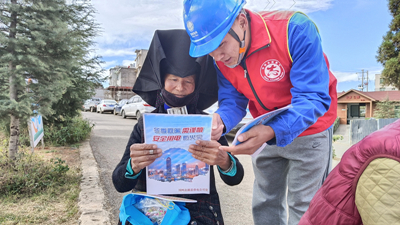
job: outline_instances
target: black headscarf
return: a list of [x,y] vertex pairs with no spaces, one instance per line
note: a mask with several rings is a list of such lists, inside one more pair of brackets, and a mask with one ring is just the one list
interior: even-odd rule
[[197,58],[193,58],[189,55],[190,39],[185,30],[157,30],[154,35],[147,55],[143,65],[132,91],[139,95],[149,104],[156,107],[163,103],[160,97],[164,84],[165,73],[169,73],[181,77],[185,77],[196,74],[196,85],[194,93],[196,96],[194,99],[197,109],[203,110],[207,108],[217,101],[218,93],[217,77],[212,58],[209,55]]

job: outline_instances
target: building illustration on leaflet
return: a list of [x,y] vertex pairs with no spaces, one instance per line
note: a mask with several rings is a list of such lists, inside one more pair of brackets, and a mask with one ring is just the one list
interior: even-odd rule
[[208,174],[209,169],[209,165],[200,161],[196,160],[191,157],[191,153],[183,149],[177,148],[172,148],[165,151],[162,157],[158,158],[153,164],[149,166],[148,173],[148,178],[163,182],[168,182],[181,181],[192,182],[195,177]]

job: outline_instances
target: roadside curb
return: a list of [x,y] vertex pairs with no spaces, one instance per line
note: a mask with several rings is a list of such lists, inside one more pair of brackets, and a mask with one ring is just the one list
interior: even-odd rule
[[104,191],[101,187],[100,182],[100,178],[98,169],[97,164],[93,155],[89,140],[85,140],[80,148],[81,168],[82,174],[82,178],[80,186],[79,202],[78,203],[79,211],[80,213],[79,224],[86,225],[98,225],[100,224],[111,225],[110,220],[109,214],[103,207],[105,199]]

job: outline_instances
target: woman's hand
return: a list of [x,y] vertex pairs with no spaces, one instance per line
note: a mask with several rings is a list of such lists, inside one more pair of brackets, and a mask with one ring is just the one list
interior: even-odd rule
[[188,150],[191,152],[193,157],[206,163],[210,165],[218,165],[222,170],[226,170],[230,167],[231,163],[230,157],[229,156],[226,151],[221,150],[218,148],[222,145],[216,141],[208,141],[198,140],[197,142],[196,140],[196,145],[190,145]]
[[158,146],[154,144],[132,144],[130,148],[131,165],[133,170],[135,174],[139,173],[142,169],[154,162],[155,160],[161,156],[162,156],[162,150],[156,147]]

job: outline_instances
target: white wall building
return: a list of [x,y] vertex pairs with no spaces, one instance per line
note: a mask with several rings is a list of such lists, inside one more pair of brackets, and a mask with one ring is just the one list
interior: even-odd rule
[[137,49],[138,50],[135,50],[136,55],[135,64],[137,69],[137,73],[139,76],[139,74],[148,52],[148,50],[144,49]]
[[391,86],[385,86],[381,83],[383,83],[383,78],[381,78],[381,74],[375,74],[375,91],[384,91],[399,90],[393,86],[389,85]]

